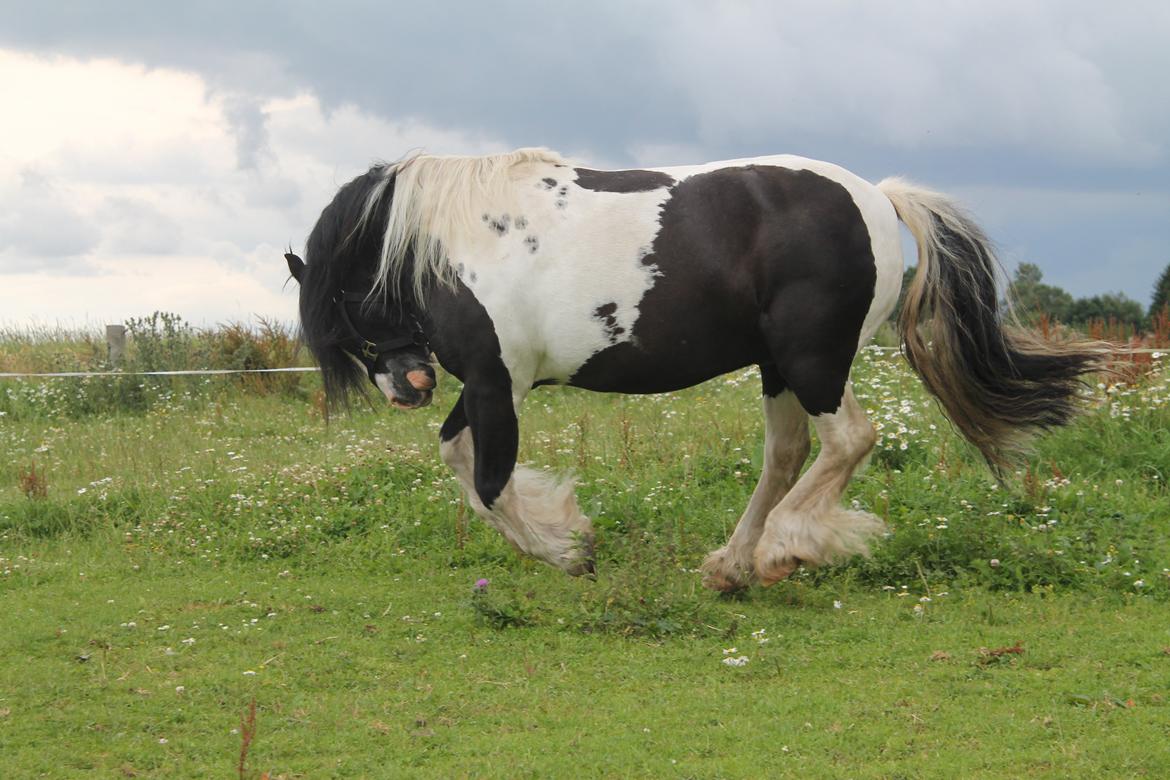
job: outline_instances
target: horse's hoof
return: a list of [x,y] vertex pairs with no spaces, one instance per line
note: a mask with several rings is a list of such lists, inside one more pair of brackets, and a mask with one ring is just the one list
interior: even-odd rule
[[581,559],[564,568],[565,572],[571,576],[584,576],[592,579],[596,579],[596,568],[594,558],[591,556],[587,558]]
[[703,576],[701,583],[707,589],[723,593],[733,593],[741,591],[747,588],[746,584],[737,581],[716,573],[710,573]]
[[763,565],[757,560],[757,572],[760,583],[763,587],[768,587],[792,575],[802,563],[800,559],[794,558],[781,558],[770,561]]
[[575,556],[562,568],[571,576],[586,576],[592,579],[596,579],[596,568],[594,555],[595,547],[595,538],[591,533],[580,537],[574,547]]
[[746,589],[750,584],[753,578],[751,570],[745,571],[744,567],[733,564],[729,566],[726,562],[727,551],[725,547],[709,554],[703,563],[701,569],[703,576],[701,580],[703,587],[722,593],[732,593]]

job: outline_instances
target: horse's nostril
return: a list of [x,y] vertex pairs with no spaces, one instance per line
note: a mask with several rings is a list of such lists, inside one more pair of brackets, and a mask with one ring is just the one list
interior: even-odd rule
[[406,377],[411,386],[415,389],[421,391],[433,389],[435,386],[435,379],[426,371],[421,369],[417,369],[407,373]]

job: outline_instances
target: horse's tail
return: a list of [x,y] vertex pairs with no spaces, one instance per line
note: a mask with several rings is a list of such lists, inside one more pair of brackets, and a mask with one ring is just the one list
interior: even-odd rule
[[1005,310],[998,297],[997,278],[998,265],[991,244],[977,224],[946,196],[892,177],[877,184],[917,242],[919,260],[916,274],[908,289],[898,323],[906,357],[958,429],[981,453],[997,474],[1023,446],[1029,434],[1068,422],[1078,408],[1079,376],[1103,368],[1105,353],[1095,342],[1079,341],[1052,343],[1005,322]]

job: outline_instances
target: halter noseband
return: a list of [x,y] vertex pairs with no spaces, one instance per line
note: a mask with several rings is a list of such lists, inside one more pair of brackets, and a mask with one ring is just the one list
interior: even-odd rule
[[346,307],[346,302],[364,302],[368,297],[366,293],[349,292],[342,290],[339,297],[335,299],[342,316],[342,320],[352,336],[359,341],[361,354],[372,361],[376,361],[381,355],[396,351],[411,346],[419,346],[430,352],[426,337],[414,316],[410,314],[410,321],[413,327],[412,334],[378,342],[371,341],[363,336],[356,327],[349,316]]

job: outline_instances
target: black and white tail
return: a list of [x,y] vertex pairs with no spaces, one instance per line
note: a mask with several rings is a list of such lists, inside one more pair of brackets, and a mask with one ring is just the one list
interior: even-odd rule
[[961,433],[979,449],[996,473],[1009,464],[1011,454],[1020,450],[1031,433],[1067,423],[1077,410],[1081,375],[1103,369],[1106,352],[1092,341],[1049,343],[1025,330],[1009,326],[998,295],[997,264],[990,242],[979,227],[947,196],[892,177],[877,184],[918,243],[918,270],[907,292],[899,323],[901,342],[910,363]]

